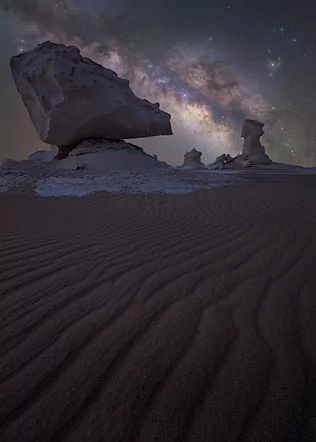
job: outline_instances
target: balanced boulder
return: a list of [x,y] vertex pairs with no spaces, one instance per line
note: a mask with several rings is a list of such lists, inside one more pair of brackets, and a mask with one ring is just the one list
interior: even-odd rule
[[83,140],[94,138],[103,138],[116,140],[167,135],[172,135],[170,115],[159,108],[159,103],[153,104],[146,100],[138,98],[130,88],[128,80],[119,78],[115,72],[100,65],[86,57],[82,57],[78,48],[74,46],[67,46],[47,41],[30,50],[10,58],[10,66],[17,89],[26,107],[32,122],[41,140],[46,143],[60,147],[59,158],[66,157],[71,149]]

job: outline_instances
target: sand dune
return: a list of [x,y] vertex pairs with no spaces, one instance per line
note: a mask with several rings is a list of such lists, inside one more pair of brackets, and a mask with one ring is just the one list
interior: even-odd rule
[[1,219],[0,242],[0,438],[2,442],[23,441],[132,441],[136,442],[225,441],[284,441],[315,440],[316,400],[316,245],[315,230],[316,208],[316,180],[288,177],[277,183],[251,183],[245,186],[204,190],[181,196],[166,195],[162,196],[104,194],[77,198],[49,198],[4,194],[0,195],[0,205],[5,208],[6,217]]

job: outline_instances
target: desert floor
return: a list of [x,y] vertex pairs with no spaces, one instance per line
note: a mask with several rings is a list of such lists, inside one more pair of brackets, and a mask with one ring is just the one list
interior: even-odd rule
[[80,198],[44,198],[21,194],[1,194],[0,269],[0,442],[67,441],[146,442],[253,441],[260,442],[316,440],[316,177],[292,176],[256,179],[254,175],[246,185],[198,191],[187,195],[124,195],[104,193]]

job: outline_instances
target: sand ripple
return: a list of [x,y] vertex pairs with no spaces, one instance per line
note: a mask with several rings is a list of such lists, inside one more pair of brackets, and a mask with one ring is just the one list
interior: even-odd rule
[[6,214],[0,234],[0,437],[1,442],[22,441],[141,441],[282,441],[315,440],[316,402],[316,245],[315,230],[316,208],[316,183],[295,182],[269,183],[202,191],[180,196],[117,195],[107,194],[82,198],[42,198],[31,196],[0,195],[0,203]]

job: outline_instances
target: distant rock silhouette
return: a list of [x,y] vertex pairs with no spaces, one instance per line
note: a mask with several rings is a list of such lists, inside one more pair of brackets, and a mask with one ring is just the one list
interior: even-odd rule
[[183,167],[205,167],[205,166],[201,161],[202,152],[198,151],[194,148],[190,151],[185,153],[184,158]]
[[241,137],[244,138],[244,141],[242,153],[237,160],[242,163],[243,166],[246,166],[258,164],[271,164],[272,161],[265,152],[265,148],[261,145],[260,139],[264,132],[263,130],[264,124],[256,120],[246,119],[244,123],[242,128]]
[[221,169],[226,165],[229,163],[232,163],[234,160],[235,159],[228,154],[223,154],[216,158],[215,162],[209,165],[208,167],[212,169]]
[[82,57],[78,48],[74,46],[67,46],[47,41],[30,50],[13,57],[9,61],[16,86],[26,107],[32,122],[42,141],[59,147],[57,158],[64,159],[75,146],[83,140],[94,138],[103,138],[116,140],[155,136],[172,134],[170,115],[159,108],[159,103],[153,104],[146,100],[138,98],[130,88],[128,80],[119,78],[115,72],[100,65],[86,57]]

